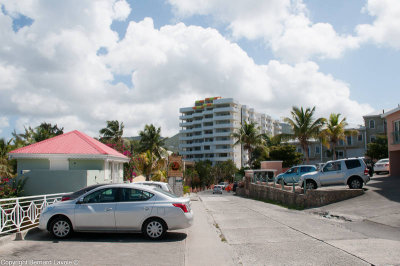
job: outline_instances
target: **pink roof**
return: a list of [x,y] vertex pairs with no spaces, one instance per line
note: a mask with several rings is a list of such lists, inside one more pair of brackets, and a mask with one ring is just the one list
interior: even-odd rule
[[67,133],[36,143],[11,151],[10,154],[75,154],[98,155],[108,155],[128,159],[128,158],[114,149],[83,133],[76,130]]

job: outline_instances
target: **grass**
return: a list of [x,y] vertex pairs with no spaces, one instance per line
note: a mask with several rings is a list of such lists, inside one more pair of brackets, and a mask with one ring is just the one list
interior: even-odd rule
[[278,205],[278,206],[293,210],[303,210],[306,209],[302,206],[292,205],[287,205],[282,203],[278,201],[266,199],[259,199],[255,198],[255,200],[261,201],[265,203],[273,204],[274,205]]

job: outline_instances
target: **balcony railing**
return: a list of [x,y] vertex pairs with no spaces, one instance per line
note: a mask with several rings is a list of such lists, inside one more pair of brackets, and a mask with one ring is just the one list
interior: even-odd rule
[[62,196],[69,193],[61,193],[57,194],[53,194],[33,196],[25,197],[14,198],[0,199],[0,235],[7,233],[17,232],[21,231],[25,229],[34,227],[38,225],[40,213],[46,207],[61,200]]

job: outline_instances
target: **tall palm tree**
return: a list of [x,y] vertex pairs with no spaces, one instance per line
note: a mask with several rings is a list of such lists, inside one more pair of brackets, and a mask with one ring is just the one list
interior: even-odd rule
[[7,157],[7,153],[11,150],[11,143],[12,139],[10,139],[7,143],[2,137],[0,140],[0,180],[3,176],[3,178],[10,178],[14,176],[13,173],[13,169]]
[[282,138],[287,139],[291,139],[298,140],[305,154],[306,160],[309,164],[309,156],[308,151],[309,143],[309,139],[314,138],[318,138],[320,134],[321,129],[324,124],[326,120],[325,118],[314,119],[315,107],[304,110],[303,107],[299,108],[295,106],[292,107],[291,116],[292,118],[285,117],[283,121],[291,125],[294,134],[281,134]]
[[254,149],[258,146],[262,145],[264,141],[263,134],[260,134],[259,129],[259,128],[256,123],[252,121],[252,122],[249,123],[245,122],[243,123],[241,128],[239,128],[236,132],[232,133],[232,137],[237,140],[234,145],[238,145],[239,144],[243,145],[243,149],[245,149],[248,153],[249,160],[248,160],[247,164],[250,165],[252,161],[252,153]]
[[160,127],[156,129],[154,125],[150,124],[151,125],[145,125],[145,126],[144,130],[139,132],[140,137],[141,137],[139,142],[140,152],[144,152],[148,150],[152,152],[156,157],[157,158],[161,158],[162,156],[162,148],[164,145],[164,141],[161,136],[161,129]]
[[114,143],[120,143],[122,142],[122,138],[124,126],[123,122],[119,123],[119,121],[117,120],[113,120],[111,121],[106,121],[107,125],[107,127],[106,128],[102,128],[99,132],[101,134],[100,139],[102,141]]
[[337,143],[341,140],[345,140],[346,136],[355,135],[357,134],[357,131],[353,130],[347,130],[344,128],[348,125],[346,121],[346,117],[341,120],[340,119],[340,113],[334,114],[336,113],[331,113],[330,116],[325,128],[321,131],[321,138],[323,143],[327,148],[331,148],[333,153],[333,159],[336,160],[336,149]]

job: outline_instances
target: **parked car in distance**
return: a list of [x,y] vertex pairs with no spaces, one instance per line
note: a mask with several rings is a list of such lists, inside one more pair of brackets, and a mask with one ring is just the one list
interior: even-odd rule
[[220,185],[223,190],[230,184],[227,182],[221,182],[217,185]]
[[322,186],[335,185],[343,184],[344,185],[348,185],[350,189],[361,189],[363,185],[369,182],[370,178],[368,174],[368,170],[364,162],[361,158],[350,158],[348,159],[343,159],[331,161],[328,161],[320,171],[313,172],[307,173],[301,176],[298,185],[303,186],[305,182],[307,189],[315,189]]
[[190,198],[179,197],[154,186],[148,186],[133,184],[111,184],[98,187],[75,199],[56,203],[48,206],[42,212],[39,219],[39,229],[43,230],[47,230],[57,238],[66,238],[74,231],[97,232],[141,232],[150,239],[159,239],[163,237],[167,230],[183,229],[191,226],[193,221],[193,214],[191,207]]
[[299,180],[301,175],[307,173],[315,171],[317,171],[316,167],[313,165],[297,165],[299,166],[294,166],[289,169],[284,173],[279,174],[275,177],[276,183],[281,183],[283,180],[284,184],[288,184],[297,183]]
[[222,194],[223,192],[222,191],[222,187],[218,185],[215,185],[213,189],[213,194]]
[[174,194],[173,191],[171,187],[168,183],[164,182],[152,181],[142,181],[138,182],[133,183],[135,184],[144,185],[148,186],[152,186],[160,188],[167,192]]
[[61,201],[71,200],[75,199],[80,196],[94,189],[107,184],[95,184],[81,189],[73,193],[62,196]]
[[385,172],[389,173],[389,160],[387,157],[386,159],[382,159],[376,162],[374,166],[373,167],[374,173],[379,174],[383,172]]

